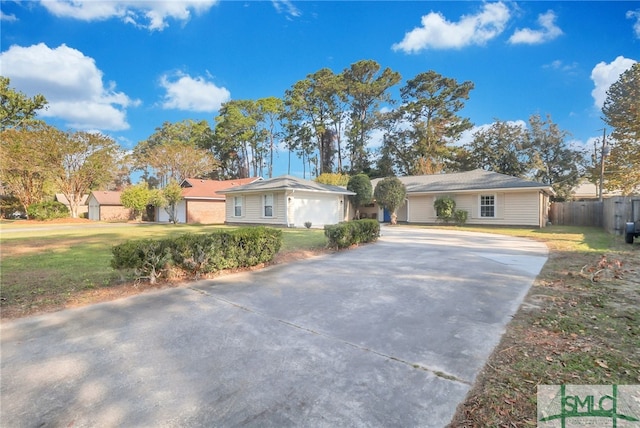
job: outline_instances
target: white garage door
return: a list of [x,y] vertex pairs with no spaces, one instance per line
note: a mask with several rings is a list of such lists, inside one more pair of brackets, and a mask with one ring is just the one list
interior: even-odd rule
[[316,195],[302,196],[296,193],[294,201],[294,223],[296,227],[304,227],[304,223],[308,221],[312,222],[312,227],[322,227],[328,224],[338,224],[342,219],[342,205],[340,204],[341,196],[320,194]]
[[[186,223],[186,202],[183,198],[177,205],[177,223]],[[158,210],[158,217],[157,222],[169,222],[169,215],[163,207]]]

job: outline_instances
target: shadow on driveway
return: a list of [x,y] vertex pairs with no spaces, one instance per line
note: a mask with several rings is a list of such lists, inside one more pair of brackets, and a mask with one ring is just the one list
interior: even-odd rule
[[183,288],[163,290],[107,303],[4,323],[1,328],[1,425],[14,427],[39,426],[243,426],[270,427],[401,426],[442,427],[448,423],[519,306],[547,257],[545,245],[517,238],[453,231],[384,227],[381,239],[375,244],[266,269],[197,282]]

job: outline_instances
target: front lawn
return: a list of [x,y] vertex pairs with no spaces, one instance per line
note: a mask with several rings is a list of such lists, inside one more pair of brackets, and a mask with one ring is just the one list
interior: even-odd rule
[[[42,223],[37,225],[2,224],[0,230],[2,234],[1,251],[1,273],[0,304],[3,318],[27,315],[45,310],[55,310],[71,305],[88,303],[133,294],[144,288],[149,288],[148,284],[132,284],[132,278],[123,277],[110,267],[111,247],[129,239],[156,238],[180,235],[186,233],[203,233],[210,232],[225,226],[148,224],[132,225],[99,225],[93,224],[52,227]],[[325,247],[326,239],[322,230],[314,229],[283,229],[283,244],[279,257],[289,257],[298,252],[315,252]]]

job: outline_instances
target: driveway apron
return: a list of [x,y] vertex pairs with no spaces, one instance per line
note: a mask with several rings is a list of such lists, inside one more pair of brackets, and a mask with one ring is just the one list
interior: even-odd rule
[[377,427],[400,426],[441,427],[447,425],[545,262],[548,250],[542,243],[505,236],[433,229],[384,227],[377,243],[258,271],[236,274],[106,303],[3,323],[0,329],[0,427],[89,427],[130,426],[153,427],[239,426],[272,427]]

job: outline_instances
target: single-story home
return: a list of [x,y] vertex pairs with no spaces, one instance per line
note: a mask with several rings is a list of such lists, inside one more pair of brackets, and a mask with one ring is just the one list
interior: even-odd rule
[[[543,227],[547,224],[550,198],[554,193],[551,187],[541,183],[480,169],[471,171],[456,173],[398,177],[407,188],[405,203],[397,210],[398,222],[417,223],[438,223],[434,203],[436,199],[449,196],[456,202],[456,209],[466,210],[468,214],[467,224],[474,225],[523,226]],[[360,209],[361,217],[375,217],[382,221],[389,221],[389,214],[374,203]],[[374,189],[380,179],[373,179],[372,184]]]
[[348,196],[356,194],[343,187],[322,184],[312,181],[286,175],[232,188],[217,192],[226,195],[226,207],[225,224],[257,224],[280,225],[290,227],[305,227],[305,223],[311,223],[311,227],[319,228],[350,219]]
[[[81,197],[80,205],[76,208],[78,208],[77,216],[81,218],[87,216],[88,211],[88,207],[87,200],[89,195],[86,194]],[[63,204],[69,209],[69,212],[71,212],[71,208],[70,203],[68,199],[64,194],[60,193],[55,193],[54,200]]]
[[120,200],[121,192],[119,191],[92,191],[87,198],[88,212],[88,217],[90,220],[101,221],[125,221],[132,220],[134,217],[132,210],[123,206]]
[[[208,180],[204,179],[188,178],[182,181],[181,185],[182,189],[182,199],[177,206],[177,223],[223,224],[225,220],[225,196],[216,192],[238,186],[249,184],[263,179],[259,177],[248,178],[229,180]],[[169,215],[165,209],[156,207],[155,219],[160,222],[169,222]]]

